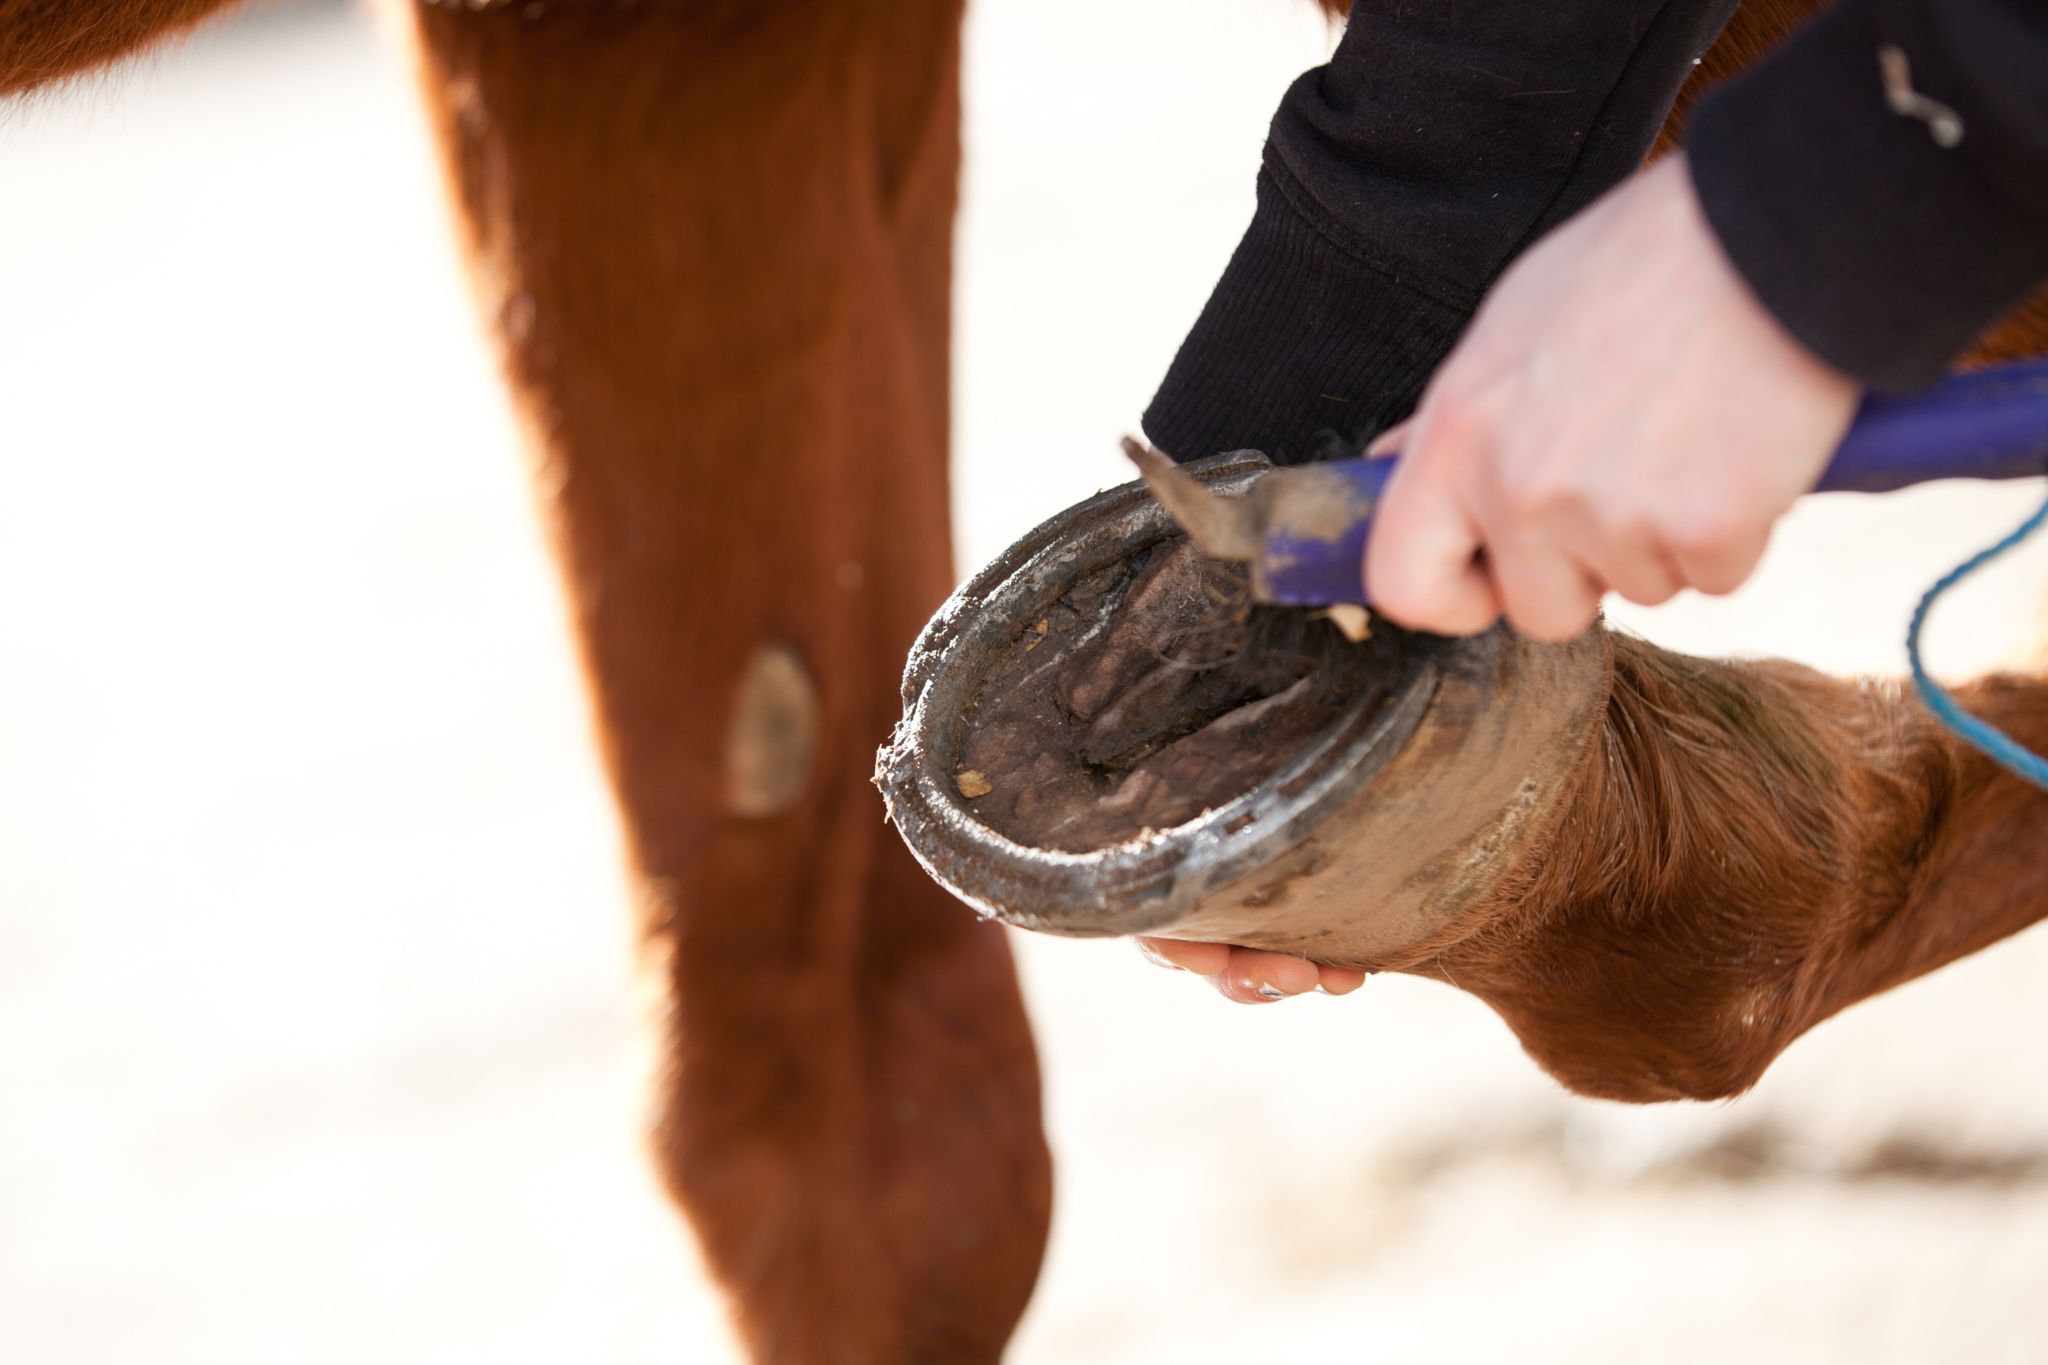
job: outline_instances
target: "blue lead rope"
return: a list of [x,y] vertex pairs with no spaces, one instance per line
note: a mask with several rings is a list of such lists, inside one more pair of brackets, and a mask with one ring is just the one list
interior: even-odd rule
[[1912,615],[1906,642],[1912,677],[1924,702],[1937,718],[1959,736],[2020,777],[2048,789],[2048,760],[2024,747],[2002,731],[1963,710],[1953,697],[1927,674],[1920,653],[1920,637],[1928,612],[1939,596],[1979,568],[2013,548],[2048,523],[2048,499],[2025,522],[1996,543],[1959,564],[1933,584],[1920,599]]

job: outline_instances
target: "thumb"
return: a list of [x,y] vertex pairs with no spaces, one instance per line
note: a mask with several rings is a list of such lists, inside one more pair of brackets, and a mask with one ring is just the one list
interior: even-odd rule
[[1397,454],[1405,447],[1414,424],[1414,418],[1410,417],[1382,431],[1367,447],[1364,453],[1367,458],[1382,458]]

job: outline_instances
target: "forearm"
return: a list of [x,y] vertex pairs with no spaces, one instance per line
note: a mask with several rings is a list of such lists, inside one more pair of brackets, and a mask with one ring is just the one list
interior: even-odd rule
[[1261,173],[1256,218],[1144,419],[1155,442],[1181,459],[1252,445],[1296,459],[1314,453],[1321,432],[1361,440],[1405,413],[1492,281],[1521,248],[1635,170],[1652,143],[1679,87],[1734,7],[1733,0],[1582,0],[1569,6],[1505,6],[1473,0],[1420,4],[1378,0],[1357,5],[1332,63],[1297,80],[1275,118]]

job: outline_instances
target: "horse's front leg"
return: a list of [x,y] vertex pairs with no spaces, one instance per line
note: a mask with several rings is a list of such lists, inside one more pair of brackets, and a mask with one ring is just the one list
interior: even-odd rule
[[1004,939],[928,882],[885,825],[869,772],[897,708],[896,679],[908,643],[951,584],[946,471],[950,251],[957,157],[957,5],[938,0],[890,5],[439,7],[417,11],[427,101],[446,152],[483,302],[504,356],[569,585],[639,884],[648,964],[663,997],[655,1154],[763,1361],[967,1361],[996,1358],[1030,1292],[1050,1203],[1034,1057]]

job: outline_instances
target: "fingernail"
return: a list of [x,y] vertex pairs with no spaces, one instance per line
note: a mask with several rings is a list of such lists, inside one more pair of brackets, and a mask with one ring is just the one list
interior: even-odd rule
[[1287,993],[1270,984],[1261,984],[1256,989],[1255,993],[1263,999],[1275,1001],[1287,998]]

